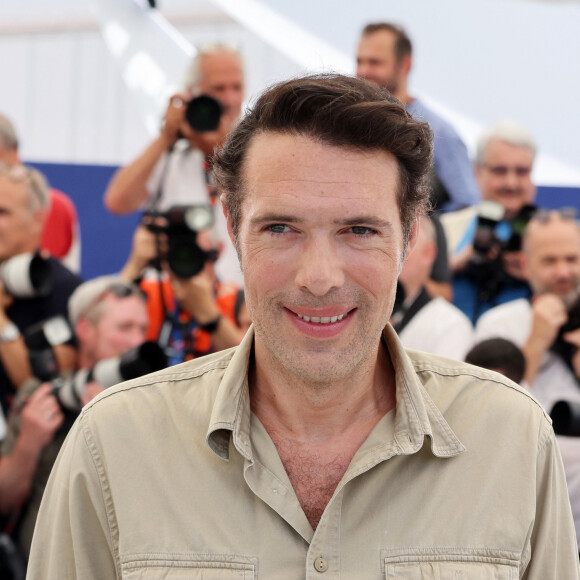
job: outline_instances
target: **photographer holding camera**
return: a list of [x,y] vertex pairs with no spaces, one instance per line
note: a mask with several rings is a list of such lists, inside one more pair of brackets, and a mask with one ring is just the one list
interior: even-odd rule
[[[577,378],[580,374],[580,356],[577,348],[580,344],[580,321],[577,302],[580,297],[580,229],[573,212],[569,210],[554,211],[541,210],[532,217],[524,233],[522,269],[528,278],[533,291],[532,299],[519,299],[493,308],[479,318],[476,328],[476,341],[497,337],[509,339],[523,350],[526,360],[526,371],[524,379],[540,402],[549,410],[556,400],[572,398],[580,400],[580,388]],[[566,342],[570,349],[564,348]]]
[[132,251],[120,275],[128,281],[138,280],[147,297],[150,325],[147,339],[157,341],[166,352],[170,365],[238,345],[250,324],[242,290],[236,284],[220,281],[215,271],[214,265],[222,250],[223,245],[213,226],[213,213],[208,206],[175,206],[164,214],[146,214],[134,234]]
[[[532,393],[549,413],[557,401],[580,403],[580,244],[580,228],[571,209],[557,211],[539,211],[530,221],[524,233],[523,244],[523,268],[533,290],[532,300],[521,299],[497,306],[486,313],[479,319],[475,332],[477,341],[498,337],[509,340],[522,349],[527,364],[524,379]],[[563,459],[577,532],[580,538],[580,439],[559,436],[558,441]]]
[[[24,165],[9,165],[0,163],[0,403],[6,414],[15,391],[24,381],[32,376],[26,346],[21,335],[28,327],[41,320],[58,315],[66,316],[68,299],[76,287],[81,283],[81,279],[54,258],[45,258],[38,253],[48,208],[48,194],[46,182],[40,173]],[[73,341],[59,347],[57,354],[61,368],[74,368],[76,353]]]
[[[128,214],[146,206],[163,212],[173,205],[206,204],[214,205],[220,236],[226,245],[218,270],[223,279],[241,278],[237,257],[227,234],[227,229],[207,158],[224,140],[240,116],[244,93],[243,71],[241,57],[237,51],[224,44],[215,44],[200,47],[190,67],[185,73],[185,91],[170,98],[161,132],[136,159],[116,173],[110,183],[104,197],[106,207],[115,214]],[[210,100],[196,101],[192,98],[201,95],[217,99],[219,121],[216,127],[209,127],[205,122],[217,116]],[[198,102],[197,114],[191,106]]]
[[[40,377],[27,381],[19,391],[15,399],[14,411],[8,423],[8,433],[1,449],[2,455],[9,456],[17,447],[21,432],[25,427],[25,412],[31,402],[39,398],[38,391],[46,399],[48,384],[52,393],[45,412],[60,418],[60,428],[44,441],[44,449],[39,457],[27,498],[21,496],[22,507],[15,516],[14,540],[23,554],[28,556],[34,525],[47,479],[62,444],[81,407],[107,387],[115,383],[163,368],[166,364],[153,366],[151,360],[139,361],[140,371],[127,375],[121,370],[110,382],[105,378],[112,373],[105,366],[123,367],[123,357],[149,344],[145,342],[148,319],[145,297],[139,288],[133,284],[127,283],[117,276],[101,276],[80,285],[69,300],[69,317],[78,341],[78,361],[77,370],[50,377],[51,383],[40,383],[49,377],[37,372]],[[137,366],[133,356],[132,367]]]
[[[536,149],[534,141],[525,129],[510,121],[501,121],[482,134],[478,142],[475,166],[475,173],[483,201],[479,209],[479,215],[474,217],[467,212],[468,221],[450,260],[450,266],[454,276],[453,283],[454,304],[464,312],[475,324],[480,315],[494,306],[516,299],[530,296],[531,292],[521,268],[521,233],[534,208],[536,189],[531,179],[531,175]],[[446,226],[450,218],[444,216],[442,220]]]

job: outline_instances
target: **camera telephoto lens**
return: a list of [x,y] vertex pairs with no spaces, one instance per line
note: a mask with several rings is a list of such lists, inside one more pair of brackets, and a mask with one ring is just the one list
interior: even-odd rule
[[218,128],[222,112],[222,106],[218,100],[206,95],[201,95],[192,99],[188,102],[185,115],[188,123],[196,132],[205,132],[214,131]]

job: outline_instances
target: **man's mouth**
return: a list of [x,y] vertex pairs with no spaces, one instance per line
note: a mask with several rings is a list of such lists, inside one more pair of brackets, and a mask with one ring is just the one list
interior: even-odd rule
[[348,315],[348,312],[339,315],[331,316],[326,316],[322,317],[301,315],[302,314],[296,313],[299,318],[305,320],[303,321],[319,324],[327,324],[336,322],[341,320]]

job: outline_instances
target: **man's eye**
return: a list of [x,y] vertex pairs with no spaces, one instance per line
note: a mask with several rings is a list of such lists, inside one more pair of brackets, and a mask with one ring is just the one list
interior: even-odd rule
[[278,234],[280,234],[285,233],[289,231],[289,227],[287,225],[281,224],[274,224],[269,226],[268,225],[268,230],[273,233]]
[[373,233],[375,231],[371,229],[371,228],[363,226],[352,226],[351,229],[352,233],[358,236],[365,236]]

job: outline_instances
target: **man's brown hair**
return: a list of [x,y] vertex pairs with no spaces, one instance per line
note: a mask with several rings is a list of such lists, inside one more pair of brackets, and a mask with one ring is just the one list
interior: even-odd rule
[[432,133],[428,124],[415,120],[398,100],[372,83],[354,77],[335,74],[322,74],[302,77],[276,84],[263,93],[232,132],[221,150],[215,152],[213,159],[214,174],[222,195],[222,199],[231,221],[234,237],[237,242],[245,193],[244,174],[244,162],[253,137],[267,132],[304,136],[328,145],[360,151],[385,151],[396,157],[399,174],[398,200],[405,245],[408,241],[415,217],[427,208],[430,193],[428,178],[432,157]]
[[385,32],[392,33],[395,37],[395,48],[394,46],[396,60],[399,62],[406,56],[412,54],[412,43],[406,32],[402,27],[395,24],[384,22],[377,23],[371,23],[365,26],[361,35],[363,37],[379,32]]

